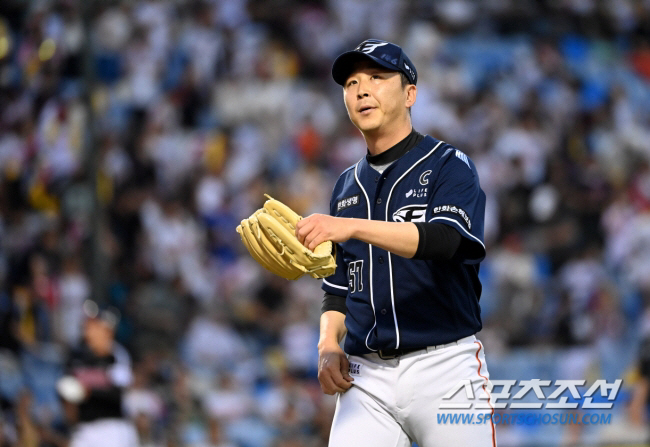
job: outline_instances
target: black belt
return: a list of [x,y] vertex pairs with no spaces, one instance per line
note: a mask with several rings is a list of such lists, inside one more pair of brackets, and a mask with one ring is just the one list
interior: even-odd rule
[[380,358],[383,359],[393,359],[413,352],[426,349],[426,347],[418,347],[416,348],[407,348],[391,349],[381,350],[377,351]]

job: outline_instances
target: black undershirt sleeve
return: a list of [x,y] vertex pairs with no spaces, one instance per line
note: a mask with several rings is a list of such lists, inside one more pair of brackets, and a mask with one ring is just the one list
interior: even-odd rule
[[325,292],[321,308],[321,313],[332,310],[340,312],[346,315],[347,311],[346,302],[346,297],[332,294]]
[[417,249],[413,259],[441,261],[450,260],[456,253],[460,246],[462,237],[454,228],[444,224],[436,223],[416,222],[415,224],[419,233],[419,241]]

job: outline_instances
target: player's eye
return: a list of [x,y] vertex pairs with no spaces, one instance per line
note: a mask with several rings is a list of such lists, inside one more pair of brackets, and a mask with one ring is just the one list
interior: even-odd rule
[[354,84],[355,83],[357,82],[354,80],[349,81],[346,85],[346,87],[348,87]]

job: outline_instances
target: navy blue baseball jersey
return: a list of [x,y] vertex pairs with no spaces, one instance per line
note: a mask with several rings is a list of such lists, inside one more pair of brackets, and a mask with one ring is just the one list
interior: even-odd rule
[[323,280],[322,288],[328,293],[346,297],[347,312],[345,322],[348,331],[344,348],[346,353],[354,355],[395,348],[414,348],[448,343],[478,332],[482,327],[479,304],[481,285],[478,278],[479,264],[485,255],[483,236],[485,199],[474,164],[465,154],[446,143],[427,136],[422,141],[380,173],[370,166],[365,157],[342,173],[333,190],[330,212],[332,216],[402,222],[438,222],[455,228],[462,236],[461,248],[451,260],[442,262],[404,258],[354,238],[337,245],[337,268],[335,274]]

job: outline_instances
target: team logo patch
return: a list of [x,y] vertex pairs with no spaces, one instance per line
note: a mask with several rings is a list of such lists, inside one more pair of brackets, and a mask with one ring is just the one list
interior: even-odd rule
[[419,183],[424,186],[425,184],[426,186],[429,182],[428,178],[432,171],[430,170],[425,170],[421,175],[419,179]]
[[426,204],[414,204],[405,206],[399,209],[393,213],[393,221],[398,222],[425,222]]
[[354,376],[359,376],[360,374],[360,370],[362,365],[359,363],[354,362],[350,362],[349,365],[349,373],[351,376],[356,375]]
[[360,198],[359,194],[356,194],[356,195],[342,199],[337,202],[337,212],[341,211],[349,207],[360,204]]
[[436,206],[433,210],[433,214],[446,213],[453,213],[459,215],[465,222],[467,226],[470,231],[472,226],[471,221],[468,215],[462,208],[452,205],[443,205],[441,206]]
[[367,54],[374,52],[375,49],[379,47],[384,46],[388,44],[388,42],[379,41],[377,40],[372,40],[370,39],[364,42],[356,48],[356,51],[360,51]]

